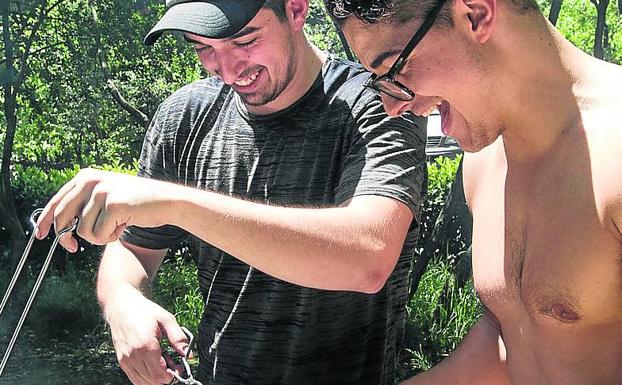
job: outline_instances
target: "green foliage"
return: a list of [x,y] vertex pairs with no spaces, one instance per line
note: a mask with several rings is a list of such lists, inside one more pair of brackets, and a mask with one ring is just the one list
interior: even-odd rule
[[[60,188],[77,174],[80,170],[80,166],[76,164],[70,167],[61,169],[46,169],[36,166],[30,166],[26,167],[18,164],[13,167],[12,186],[17,196],[17,200],[22,200],[29,203],[32,206],[39,206],[45,204],[49,198],[55,194]],[[131,164],[122,164],[116,160],[109,164],[96,165],[92,167],[103,170],[136,175],[138,168],[138,160],[135,159]]]
[[421,207],[422,220],[420,232],[420,244],[424,245],[431,234],[438,216],[442,209],[458,169],[462,155],[459,155],[453,159],[443,156],[435,158],[432,162],[428,162],[427,168],[428,170],[428,193],[427,198]]
[[346,58],[344,48],[338,36],[336,27],[326,13],[324,7],[322,0],[310,0],[310,7],[305,27],[305,31],[309,39],[319,48],[342,58]]
[[[35,303],[28,318],[28,323],[42,338],[65,338],[69,339],[78,337],[103,325],[103,320],[100,315],[99,306],[96,299],[94,287],[94,274],[84,271],[79,271],[70,267],[64,274],[53,273],[44,280]],[[34,274],[30,272],[30,281],[34,280]]]
[[37,206],[44,204],[59,188],[76,175],[80,169],[78,165],[68,168],[58,170],[54,169],[48,170],[38,167],[24,167],[20,165],[15,165],[13,171],[12,186],[17,195],[16,199],[25,201]]
[[444,259],[438,259],[431,264],[424,275],[416,293],[407,307],[408,315],[405,345],[401,358],[404,365],[401,375],[405,378],[421,371],[427,370],[445,358],[458,344],[474,323],[481,313],[481,308],[471,281],[464,287],[460,287],[456,282],[451,265]]
[[175,315],[179,324],[188,328],[196,336],[201,317],[203,313],[203,299],[199,289],[199,285],[196,265],[192,259],[187,255],[187,249],[183,249],[169,256],[163,263],[155,280],[153,287],[153,297],[156,302]]
[[448,192],[454,180],[462,155],[459,155],[454,158],[443,157],[443,156],[435,158],[433,162],[428,162],[428,199],[433,204],[441,204],[444,202],[444,198]]
[[[556,26],[559,31],[569,40],[583,51],[589,54],[593,54],[597,14],[596,7],[588,0],[564,0]],[[613,63],[622,64],[622,16],[617,9],[616,1],[610,1],[606,17],[608,28],[608,44],[605,45],[605,55],[604,59]],[[544,15],[548,15],[551,3],[550,0],[537,0]]]
[[[113,98],[98,59],[98,52],[102,53],[115,86],[126,100],[149,117],[153,114],[160,102],[175,89],[198,78],[202,72],[192,49],[180,39],[168,36],[152,48],[142,45],[142,37],[157,20],[163,11],[163,2],[129,2],[118,0],[78,0],[70,2],[61,2],[53,9],[36,35],[27,64],[29,70],[17,98],[18,109],[17,114],[18,122],[12,159],[16,164],[62,165],[77,164],[83,167],[90,164],[128,163],[138,156],[145,128],[131,117]],[[9,29],[11,39],[15,47],[23,47],[25,40],[32,32],[37,7],[31,7],[11,15]],[[94,6],[102,23],[98,26],[92,17],[89,3]],[[0,49],[4,49],[4,41],[0,41]]]

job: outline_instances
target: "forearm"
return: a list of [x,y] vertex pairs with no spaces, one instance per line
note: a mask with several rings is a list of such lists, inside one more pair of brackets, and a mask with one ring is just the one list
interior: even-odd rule
[[103,311],[105,315],[110,304],[125,297],[129,294],[150,296],[151,292],[151,282],[166,252],[165,250],[148,250],[134,247],[118,240],[106,246],[98,271],[97,284],[97,295]]
[[269,206],[195,189],[185,189],[172,206],[170,222],[266,273],[289,282],[313,288],[370,292],[379,290],[394,267],[401,250],[413,214],[405,205],[383,197],[365,197],[367,205],[353,199],[348,206],[329,208],[300,208]]
[[449,357],[430,370],[403,382],[399,385],[511,385],[505,366],[505,349],[496,321],[486,315],[479,319],[461,343]]

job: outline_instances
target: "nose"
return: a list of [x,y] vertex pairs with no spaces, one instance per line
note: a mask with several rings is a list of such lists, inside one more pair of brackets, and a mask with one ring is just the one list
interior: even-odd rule
[[199,54],[199,58],[203,67],[209,72],[218,76],[222,79],[225,84],[231,85],[238,77],[244,67],[243,61],[235,54],[223,51],[216,52],[214,51],[208,54]]
[[410,111],[410,101],[406,101],[400,100],[388,95],[382,93],[381,97],[385,110],[389,116],[393,117],[397,117],[409,111]]

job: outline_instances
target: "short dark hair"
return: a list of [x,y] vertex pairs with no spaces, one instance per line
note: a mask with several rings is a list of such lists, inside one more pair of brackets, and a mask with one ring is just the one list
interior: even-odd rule
[[[413,19],[423,19],[428,12],[441,0],[331,0],[323,0],[329,15],[341,26],[348,18],[353,16],[365,23],[372,24],[383,22],[398,24],[402,24]],[[535,0],[509,0],[512,6],[520,13],[526,13],[535,10],[540,10]],[[454,25],[449,11],[449,7],[445,6],[439,15],[437,21],[437,25],[446,27]]]
[[285,4],[287,0],[266,0],[264,4],[264,7],[272,10],[277,16],[280,20],[282,20],[286,19]]
[[[387,23],[402,24],[414,19],[423,19],[428,12],[441,0],[331,0],[323,0],[329,14],[337,24],[342,25],[349,17],[355,17],[366,24]],[[437,25],[453,25],[452,19],[446,6],[439,15]]]

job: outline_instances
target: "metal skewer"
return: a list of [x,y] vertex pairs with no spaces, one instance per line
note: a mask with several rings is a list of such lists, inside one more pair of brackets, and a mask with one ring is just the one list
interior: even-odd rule
[[[78,220],[77,217],[72,224],[58,232],[54,240],[35,283],[10,341],[0,363],[0,376],[1,376],[11,353],[24,322],[45,275],[49,267],[54,251],[61,238],[65,233],[72,232],[77,228]],[[0,305],[0,316],[4,309],[27,258],[34,242],[36,231],[37,230],[36,219],[44,209],[37,209],[30,215],[30,221],[33,226],[33,230],[26,247],[21,257],[16,270],[11,280]]]
[[181,358],[185,373],[183,374],[187,377],[183,377],[177,372],[173,373],[174,378],[171,384],[197,385],[202,385],[202,383],[195,379],[191,371],[191,369],[187,359],[191,351],[194,340],[194,336],[187,328],[182,326],[181,328],[184,333],[189,340],[188,345],[184,353],[184,354]]

